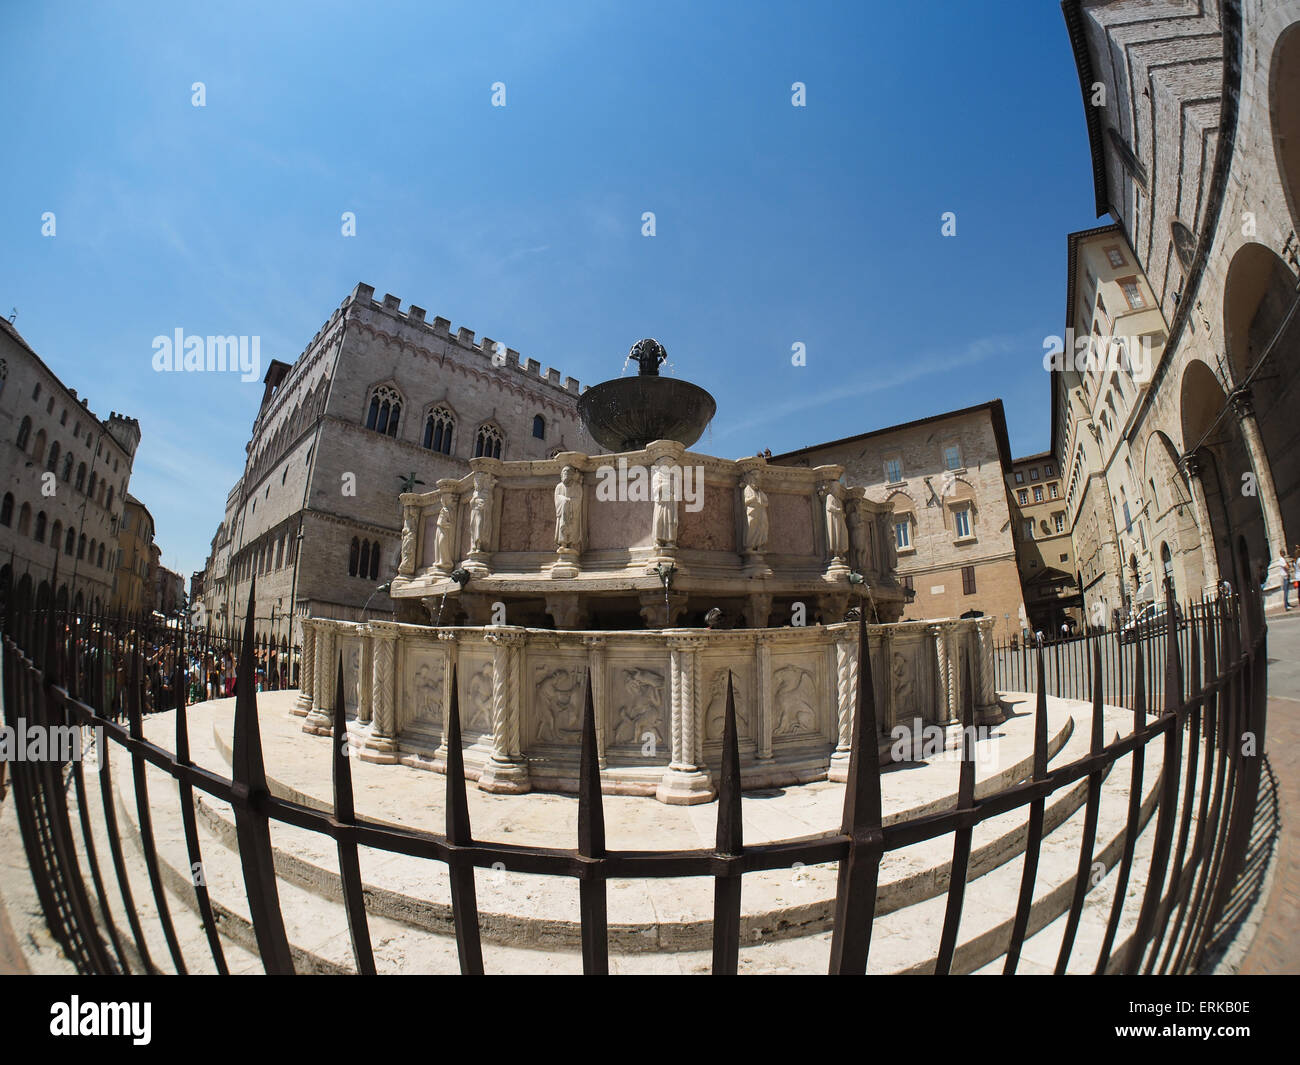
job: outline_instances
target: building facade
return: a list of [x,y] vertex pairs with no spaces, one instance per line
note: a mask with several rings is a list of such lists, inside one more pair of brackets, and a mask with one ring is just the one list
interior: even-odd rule
[[241,624],[255,577],[257,635],[297,642],[294,615],[359,620],[364,616],[394,616],[394,603],[381,588],[397,573],[402,518],[398,494],[466,473],[471,458],[542,459],[567,449],[592,449],[576,412],[580,383],[530,359],[521,362],[518,352],[466,328],[453,331],[444,317],[426,321],[424,309],[413,305],[403,311],[396,296],[375,300],[373,287],[361,284],[344,300],[292,366],[273,360],[268,369],[241,479],[230,489],[203,576],[204,620],[226,632]]
[[148,509],[133,496],[128,494],[121,519],[117,543],[117,559],[112,588],[111,611],[116,614],[132,616],[151,613],[154,608],[154,521]]
[[893,507],[898,579],[913,593],[902,620],[981,616],[997,617],[996,635],[1001,638],[1019,631],[1023,604],[1006,481],[1011,462],[1005,416],[1000,399],[983,404],[772,457],[772,463],[811,466],[834,464],[845,466],[845,481],[866,486],[870,498],[887,502]]
[[1056,373],[1053,385],[1053,448],[1069,465],[1069,496],[1087,609],[1100,615],[1135,609],[1170,582],[1180,598],[1218,593],[1221,581],[1263,583],[1269,609],[1281,607],[1281,577],[1290,537],[1300,537],[1300,421],[1292,415],[1300,398],[1296,355],[1300,348],[1297,222],[1300,218],[1300,1],[1163,3],[1157,10],[1147,0],[1067,1],[1063,7],[1080,80],[1092,157],[1097,213],[1113,217],[1115,226],[1072,236],[1068,325],[1089,316],[1085,246],[1134,256],[1109,283],[1128,277],[1148,306],[1106,302],[1133,311],[1134,323],[1109,322],[1117,336],[1160,331],[1166,339],[1153,349],[1147,380],[1133,379],[1123,403],[1119,393],[1132,366],[1116,376],[1103,369]]
[[156,571],[154,610],[171,618],[184,611],[186,604],[185,582],[182,575],[159,564]]
[[1059,466],[1051,451],[1013,460],[1007,481],[1018,564],[1026,614],[1025,630],[1057,636],[1081,631],[1083,620],[1072,542]]
[[28,344],[11,322],[0,319],[0,452],[7,475],[0,504],[0,580],[9,579],[16,585],[28,582],[34,595],[49,594],[65,606],[99,610],[108,606],[116,564],[116,540],[140,432],[137,420],[113,412],[106,421],[91,412],[88,401],[63,383]]

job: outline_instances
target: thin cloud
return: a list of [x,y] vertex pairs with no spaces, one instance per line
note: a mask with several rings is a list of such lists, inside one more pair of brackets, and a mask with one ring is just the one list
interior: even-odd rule
[[901,360],[894,374],[884,375],[875,374],[854,385],[847,385],[760,409],[745,420],[728,424],[714,433],[716,439],[723,439],[795,414],[818,408],[832,402],[892,390],[934,375],[948,372],[982,362],[993,356],[1011,354],[1023,348],[1022,344],[1004,336],[992,336],[973,341],[957,354],[949,357],[916,358]]

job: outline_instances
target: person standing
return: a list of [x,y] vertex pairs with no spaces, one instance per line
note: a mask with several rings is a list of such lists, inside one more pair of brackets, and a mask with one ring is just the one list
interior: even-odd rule
[[1291,610],[1290,601],[1291,586],[1295,573],[1295,559],[1284,551],[1282,555],[1282,561],[1284,568],[1283,577],[1284,611]]

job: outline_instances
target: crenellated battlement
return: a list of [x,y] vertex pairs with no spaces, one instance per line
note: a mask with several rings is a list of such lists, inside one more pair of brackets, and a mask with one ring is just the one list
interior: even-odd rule
[[[582,390],[579,379],[562,375],[558,369],[548,368],[543,372],[540,363],[533,359],[522,360],[519,352],[485,335],[476,339],[475,331],[465,326],[458,327],[453,333],[450,320],[440,316],[426,321],[426,309],[412,304],[403,313],[400,298],[386,293],[381,300],[376,300],[374,287],[360,282],[313,340],[315,345],[350,305],[387,314],[411,326],[455,343],[460,347],[484,357],[498,369],[510,371],[526,376],[534,383],[548,385],[573,396],[579,395]],[[504,364],[499,363],[504,355]]]

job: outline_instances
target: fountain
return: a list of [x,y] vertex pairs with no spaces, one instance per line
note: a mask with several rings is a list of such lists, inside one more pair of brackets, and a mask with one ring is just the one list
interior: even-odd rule
[[732,461],[689,451],[716,411],[713,397],[694,384],[657,373],[667,353],[649,338],[631,348],[640,373],[591,387],[578,402],[587,431],[609,454],[568,451],[542,461],[471,460],[468,475],[438,480],[432,491],[403,493],[402,557],[388,593],[398,605],[398,622],[307,621],[304,652],[320,665],[305,681],[305,730],[328,731],[334,677],[325,666],[343,652],[345,701],[361,729],[360,758],[442,769],[447,762],[442,710],[453,676],[459,689],[466,772],[486,791],[576,790],[582,704],[588,676],[599,712],[597,738],[603,790],[689,804],[713,798],[728,676],[736,687],[743,784],[747,789],[845,777],[858,651],[849,608],[867,610],[883,752],[896,722],[957,722],[968,663],[978,718],[994,718],[990,619],[900,623],[906,594],[896,578],[892,508],[844,480],[841,466],[772,466],[760,455]]
[[639,371],[635,377],[613,379],[587,389],[580,398],[578,408],[585,427],[595,441],[611,452],[636,451],[655,440],[675,440],[688,447],[697,442],[716,410],[714,398],[704,389],[683,380],[660,376],[658,367],[667,357],[662,345],[654,339],[643,339],[632,347],[628,358],[638,363]]

